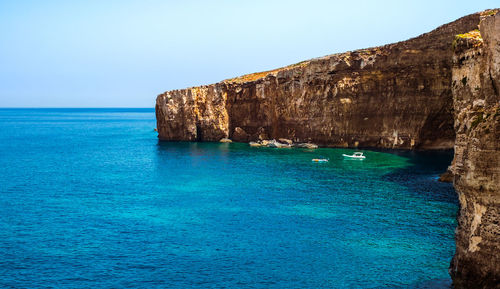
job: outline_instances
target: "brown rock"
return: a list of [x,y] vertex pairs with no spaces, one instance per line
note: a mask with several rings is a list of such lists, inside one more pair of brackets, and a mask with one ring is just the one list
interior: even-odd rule
[[237,126],[234,130],[232,137],[232,139],[238,142],[247,142],[249,138],[249,136],[242,128],[238,127]]
[[446,182],[450,183],[453,182],[453,173],[449,170],[447,170],[447,171],[441,174],[438,180],[438,181],[442,182]]
[[293,141],[289,139],[283,138],[279,138],[279,140],[278,138],[279,142],[289,144],[289,145],[293,144]]
[[269,137],[266,131],[263,127],[258,128],[257,139],[262,141],[263,140],[268,140],[269,138]]
[[269,137],[264,127],[260,127],[256,130],[257,131],[249,136],[249,140],[254,141],[260,141],[264,140],[269,139]]
[[452,168],[454,175],[454,184],[459,196],[460,208],[456,233],[456,253],[450,265],[450,272],[453,279],[455,288],[500,288],[500,137],[500,13],[490,17],[484,17],[480,24],[480,35],[469,34],[458,36],[455,46],[452,86],[454,102],[456,136],[454,161]]
[[226,94],[222,93],[224,85],[210,85],[179,90],[168,91],[157,97],[155,110],[157,122],[158,136],[160,140],[177,141],[217,141],[228,136],[229,128],[229,117],[225,107],[226,99]]

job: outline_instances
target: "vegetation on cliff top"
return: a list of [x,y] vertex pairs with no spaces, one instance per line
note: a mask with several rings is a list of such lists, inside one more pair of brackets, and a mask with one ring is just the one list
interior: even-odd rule
[[484,11],[479,14],[484,17],[486,16],[490,16],[495,15],[500,11],[500,9],[496,8],[498,9],[489,9]]
[[[311,62],[308,60],[294,64],[276,69],[253,73],[240,76],[224,80],[223,82],[230,83],[235,83],[240,84],[246,82],[250,82],[258,80],[264,78],[269,75],[275,75],[279,72],[291,69],[304,67]],[[474,30],[463,34],[456,35],[454,40],[452,44],[452,48],[456,51],[458,47],[462,47],[473,48],[481,46],[483,41],[480,32],[478,28]],[[375,48],[362,49],[355,51],[361,55],[369,55],[376,54],[380,51],[380,47],[373,47]],[[491,16],[497,14],[500,10],[500,9],[489,9],[479,13],[482,18]]]
[[[253,73],[224,80],[223,82],[230,83],[235,83],[240,84],[246,82],[250,82],[258,80],[264,78],[269,75],[276,75],[278,72],[296,68],[304,67],[311,62],[309,60],[283,67],[271,70]],[[457,51],[457,47],[465,47],[469,48],[481,46],[483,41],[480,32],[478,28],[474,30],[463,34],[456,35],[452,45],[453,50]],[[375,48],[361,49],[354,52],[364,56],[369,55],[376,54],[380,51],[380,47],[373,47]],[[500,10],[500,9],[489,9],[479,13],[482,18],[491,16],[497,14]]]
[[482,39],[479,29],[475,29],[475,30],[463,34],[459,34],[454,37],[460,39],[470,38],[479,40],[483,40]]
[[452,47],[454,51],[457,51],[457,48],[460,47],[475,48],[481,46],[483,42],[479,29],[475,29],[475,30],[462,34],[460,34],[456,35],[454,40],[452,43]]
[[[456,51],[458,47],[465,48],[475,48],[481,46],[483,42],[479,29],[476,29],[469,32],[461,34],[456,35],[452,45],[453,50]],[[496,15],[500,10],[500,9],[490,9],[484,11],[480,13],[481,19],[491,16]]]
[[270,74],[276,75],[278,72],[283,71],[290,69],[305,67],[309,62],[310,61],[303,61],[298,63],[283,67],[272,70],[271,70],[249,74],[229,79],[224,80],[224,82],[235,83],[240,83],[254,81],[265,77]]

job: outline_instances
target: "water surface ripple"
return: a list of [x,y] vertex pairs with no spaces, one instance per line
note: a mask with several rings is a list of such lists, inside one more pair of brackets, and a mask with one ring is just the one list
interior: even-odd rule
[[[451,283],[446,270],[454,251],[453,235],[457,202],[452,186],[437,182],[436,177],[450,163],[451,153],[364,152],[368,158],[364,161],[343,160],[341,155],[352,150],[336,149],[286,149],[252,148],[245,144],[193,143],[159,143],[156,138],[154,112],[150,109],[0,109],[0,287],[10,288],[446,288]],[[329,163],[312,163],[311,158],[330,158]]]

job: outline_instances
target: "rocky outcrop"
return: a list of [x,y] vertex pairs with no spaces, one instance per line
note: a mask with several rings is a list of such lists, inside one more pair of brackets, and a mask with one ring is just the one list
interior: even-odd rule
[[170,91],[157,97],[156,110],[157,127],[159,138],[165,140],[204,141],[204,140],[217,141],[228,136],[229,120],[226,107],[227,99],[227,95],[225,85],[221,83],[213,85]]
[[451,83],[452,51],[451,46],[455,35],[475,29],[479,21],[480,14],[473,14],[442,26],[431,32],[409,40],[389,45],[321,57],[279,69],[230,79],[211,85],[166,92],[158,96],[156,103],[157,125],[160,140],[217,141],[222,138],[230,138],[236,141],[250,141],[285,138],[298,142],[311,142],[326,146],[355,147],[416,148],[429,149],[452,148],[454,141]]
[[454,184],[460,200],[460,211],[458,215],[458,227],[456,233],[456,254],[451,263],[450,270],[456,288],[500,288],[500,125],[500,14],[492,15],[495,11],[486,13],[481,21],[479,30],[457,36],[453,46],[455,50],[453,72],[452,88],[454,99],[456,139],[454,164],[450,167],[454,174]]

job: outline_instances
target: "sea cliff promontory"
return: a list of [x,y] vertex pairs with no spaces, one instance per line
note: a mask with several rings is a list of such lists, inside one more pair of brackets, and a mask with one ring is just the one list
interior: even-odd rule
[[158,96],[156,103],[157,127],[160,140],[185,141],[219,141],[222,137],[245,142],[262,138],[273,139],[286,138],[298,142],[312,142],[325,146],[348,147],[366,147],[439,149],[452,148],[455,137],[453,126],[453,102],[450,84],[453,52],[451,48],[455,35],[476,29],[481,15],[473,14],[412,39],[394,44],[326,56],[275,70],[247,75],[222,81],[215,84],[165,92]]
[[456,235],[457,250],[449,271],[457,288],[497,288],[500,283],[500,153],[498,124],[500,117],[500,15],[496,9],[466,16],[415,38],[393,44],[321,57],[274,70],[246,75],[203,86],[165,92],[157,97],[156,110],[158,138],[167,141],[218,141],[224,138],[242,142],[284,138],[297,142],[310,142],[333,147],[366,147],[412,149],[455,149],[455,159],[450,167],[460,202],[460,210]]

